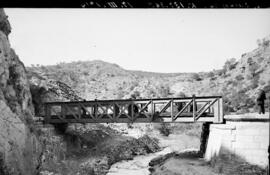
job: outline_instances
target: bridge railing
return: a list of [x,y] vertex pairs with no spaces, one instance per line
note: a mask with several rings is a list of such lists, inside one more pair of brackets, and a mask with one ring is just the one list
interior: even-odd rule
[[50,123],[111,123],[115,122],[119,123],[146,122],[204,122],[223,123],[223,104],[221,96],[198,97],[192,96],[194,97],[178,98],[166,98],[152,99],[118,100],[99,100],[91,101],[55,102],[45,103],[45,122]]

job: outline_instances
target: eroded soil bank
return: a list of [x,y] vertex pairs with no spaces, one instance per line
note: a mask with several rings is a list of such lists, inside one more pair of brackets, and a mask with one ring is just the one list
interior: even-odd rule
[[[77,124],[69,126],[64,133],[56,133],[46,136],[44,140],[45,145],[42,165],[40,174],[45,175],[103,175],[107,173],[111,165],[122,160],[131,160],[134,156],[143,155],[160,151],[157,139],[144,135],[138,138],[135,138],[123,135],[119,132],[107,126],[99,125],[90,125],[85,126]],[[62,138],[56,141],[58,136]]]

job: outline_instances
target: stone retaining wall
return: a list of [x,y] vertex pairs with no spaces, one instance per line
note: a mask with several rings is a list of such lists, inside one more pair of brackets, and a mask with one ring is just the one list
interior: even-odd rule
[[[227,120],[225,124],[210,124],[210,131],[208,140],[207,147],[205,154],[205,159],[209,161],[214,157],[223,154],[228,154],[228,150],[232,156],[238,156],[246,161],[251,164],[257,165],[263,168],[267,167],[268,163],[268,158],[269,136],[269,123],[268,114],[267,114],[261,118],[262,119],[254,117],[249,120],[246,118],[242,121],[240,116],[234,116],[227,117]],[[256,120],[253,119],[256,118]]]

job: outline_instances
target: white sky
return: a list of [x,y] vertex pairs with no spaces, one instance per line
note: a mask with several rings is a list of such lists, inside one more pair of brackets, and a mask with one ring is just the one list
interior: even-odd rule
[[243,53],[251,51],[257,47],[256,41],[270,34],[270,9],[5,9],[6,13],[9,17],[12,28],[12,32],[9,37],[12,46],[25,65],[37,64],[48,65],[55,64],[61,62],[68,62],[80,60],[91,60],[98,59],[117,64],[126,69],[160,72],[191,72],[208,71],[221,68],[226,60],[233,57],[239,59]]

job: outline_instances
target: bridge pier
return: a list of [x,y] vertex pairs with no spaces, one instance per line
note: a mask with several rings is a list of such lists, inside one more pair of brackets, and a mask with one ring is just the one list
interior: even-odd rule
[[210,124],[212,123],[206,122],[202,124],[202,128],[200,140],[200,148],[199,153],[200,157],[204,157],[205,151],[206,153],[207,143],[210,131]]
[[[209,132],[204,157],[207,161],[211,161],[220,158],[225,157],[229,159],[239,159],[254,165],[257,165],[262,168],[266,168],[268,165],[268,158],[269,136],[269,120],[268,115],[270,114],[261,115],[253,113],[254,114],[233,115],[225,116],[226,124],[213,124],[209,125]],[[201,149],[203,150],[203,145]]]
[[57,133],[62,135],[65,134],[66,130],[68,126],[68,123],[56,123],[51,125],[55,126],[54,127]]

